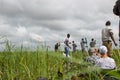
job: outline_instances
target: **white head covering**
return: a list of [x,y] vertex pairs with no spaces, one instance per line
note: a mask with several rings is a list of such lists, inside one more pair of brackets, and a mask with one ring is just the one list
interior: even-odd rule
[[106,46],[101,46],[99,49],[100,53],[103,54],[107,53],[108,50],[107,50]]

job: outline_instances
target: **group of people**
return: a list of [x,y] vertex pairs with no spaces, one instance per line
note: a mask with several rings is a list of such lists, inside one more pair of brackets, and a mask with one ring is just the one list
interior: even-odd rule
[[116,67],[116,66],[115,62],[113,58],[111,58],[112,56],[112,40],[115,46],[117,46],[117,44],[114,38],[112,29],[110,28],[111,22],[109,21],[108,20],[105,24],[106,27],[102,29],[102,33],[101,31],[102,35],[102,46],[98,49],[97,53],[96,51],[94,47],[95,46],[91,46],[93,45],[90,46],[94,48],[90,48],[89,51],[89,57],[86,58],[86,61],[90,63],[94,64],[102,69],[115,69]]
[[107,51],[108,53],[108,50],[106,46],[102,45],[102,47],[101,45],[97,52],[95,49],[96,48],[90,48],[88,52],[90,54],[88,55],[90,56],[86,57],[86,61],[89,63],[101,68],[102,69],[115,69],[116,68],[116,64],[113,58],[109,57]]
[[[86,48],[88,48],[87,41],[86,37],[85,39],[83,38],[82,37],[80,44],[81,45],[81,49],[82,53],[85,53],[86,52]],[[90,47],[92,47],[96,48],[96,40],[93,39],[95,38],[92,38],[90,44],[89,42]]]
[[[114,59],[110,58],[112,57],[112,41],[116,47],[117,45],[117,44],[115,40],[113,34],[114,36],[112,29],[110,28],[111,24],[111,23],[110,21],[106,21],[105,25],[106,27],[102,29],[101,33],[102,37],[102,46],[98,49],[96,49],[95,44],[96,44],[96,40],[95,42],[94,38],[92,38],[90,44],[90,48],[88,52],[89,52],[89,56],[87,60],[89,62],[91,62],[97,65],[98,66],[99,66],[104,69],[106,68],[108,69],[112,69],[116,67]],[[70,44],[71,44],[70,40],[69,42],[70,34],[67,34],[67,36],[64,42],[65,46],[64,47],[64,52],[67,57],[69,54],[69,52],[71,48]],[[120,16],[120,0],[118,0],[115,5],[113,9],[114,14],[117,14],[115,15]],[[80,44],[81,44],[82,53],[85,49],[85,45],[83,45],[87,42],[85,41],[84,41],[83,37]],[[73,51],[74,53],[76,50],[77,44],[76,46],[75,41],[72,41]],[[58,48],[58,46],[60,45],[56,44]],[[120,27],[119,26],[119,31],[120,31]],[[120,32],[119,33],[119,38],[120,36]],[[97,55],[95,52],[97,51]],[[56,49],[57,51],[57,48]]]
[[[88,52],[89,52],[89,58],[88,56],[87,61],[95,64],[100,67],[104,69],[112,69],[116,67],[114,59],[110,58],[112,57],[112,40],[115,46],[117,46],[117,44],[114,38],[112,29],[110,27],[111,23],[110,21],[106,21],[105,25],[106,27],[102,29],[101,33],[102,35],[102,45],[101,47],[97,49],[95,46],[96,42],[97,41],[93,39],[95,38],[92,38],[90,44],[90,48]],[[67,56],[69,55],[69,51],[71,48],[70,44],[71,44],[70,40],[69,42],[70,34],[67,34],[67,37],[64,42],[65,46],[64,48],[64,52],[66,55]],[[76,45],[74,44],[74,40],[72,43],[73,43],[76,48]],[[84,43],[86,42],[82,39],[82,40]],[[82,43],[81,44],[82,46]]]

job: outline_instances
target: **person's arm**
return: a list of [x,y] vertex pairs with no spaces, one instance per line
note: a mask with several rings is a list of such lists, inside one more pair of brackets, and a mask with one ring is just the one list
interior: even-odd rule
[[116,44],[115,40],[113,36],[113,32],[110,32],[110,36],[116,47],[117,46],[117,42]]
[[116,64],[114,60],[115,59],[112,59],[110,65],[109,69],[110,68],[111,69],[115,69],[116,68]]
[[96,40],[94,40],[94,41],[96,45]]
[[76,43],[75,46],[76,47],[77,47]]
[[100,61],[99,60],[101,59],[97,59],[95,62],[95,66],[97,67],[101,67]]
[[70,44],[68,40],[67,40],[66,44],[71,50],[71,48],[69,44]]

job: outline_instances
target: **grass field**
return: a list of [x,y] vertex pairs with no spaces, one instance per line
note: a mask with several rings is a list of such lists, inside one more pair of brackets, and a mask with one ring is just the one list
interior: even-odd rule
[[[63,56],[62,52],[58,51],[59,52],[49,51],[44,51],[38,48],[36,51],[31,51],[23,50],[22,47],[19,51],[19,49],[11,51],[11,47],[8,46],[5,51],[1,52],[0,53],[0,80],[36,80],[41,77],[43,78],[47,78],[47,80],[71,80],[71,77],[76,78],[78,79],[72,79],[75,80],[103,80],[103,78],[105,74],[109,74],[109,76],[112,76],[120,80],[120,72],[116,70],[106,71],[105,70],[103,75],[101,72],[101,70],[88,63],[84,61],[84,57],[86,57],[82,55],[81,51],[78,51],[75,53],[74,54],[70,53],[71,58],[67,58]],[[120,69],[120,59],[118,53],[119,52],[118,50],[114,50],[113,53],[113,57],[115,60],[117,65],[117,69]]]

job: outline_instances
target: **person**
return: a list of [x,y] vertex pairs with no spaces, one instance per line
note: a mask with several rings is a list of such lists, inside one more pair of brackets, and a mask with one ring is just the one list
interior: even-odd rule
[[[111,23],[110,21],[107,21],[105,25],[107,26],[103,29],[102,30],[102,44],[107,47],[108,51],[108,56],[111,57],[112,55],[112,41],[114,42],[115,46],[117,46],[117,43],[115,42],[112,30],[110,27]],[[112,39],[112,40],[111,40],[111,39]]]
[[95,65],[100,68],[103,69],[115,69],[116,68],[116,64],[113,58],[109,57],[107,53],[107,51],[108,51],[106,46],[101,46],[99,49],[100,55],[101,53],[101,58],[96,60]]
[[84,38],[82,38],[80,43],[81,45],[81,49],[83,54],[85,51],[85,43]]
[[90,43],[90,47],[94,47],[95,49],[96,42],[97,41],[93,39],[95,38],[92,38]]
[[74,54],[76,52],[76,48],[77,46],[75,42],[76,41],[72,41],[73,51]]
[[89,55],[86,59],[87,62],[90,63],[95,64],[95,61],[101,57],[99,57],[95,54],[97,54],[95,48],[89,48],[88,52],[89,54]]
[[101,57],[101,55],[99,50],[98,48],[96,56],[97,55],[100,59]]
[[72,47],[68,44],[71,44],[70,40],[69,42],[70,34],[67,34],[67,37],[64,42],[65,46],[64,48],[65,52],[64,52],[66,55],[66,57],[69,57],[69,51],[71,48]]
[[117,16],[119,17],[119,42],[120,40],[120,0],[117,0],[113,8],[113,13]]
[[60,44],[60,42],[58,43],[56,43],[54,48],[55,50],[55,52],[57,52],[59,48]]

